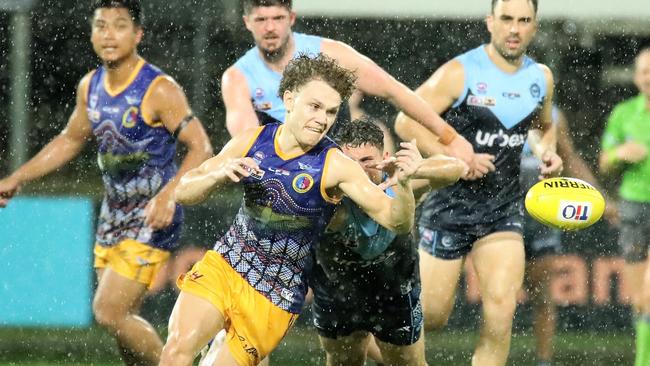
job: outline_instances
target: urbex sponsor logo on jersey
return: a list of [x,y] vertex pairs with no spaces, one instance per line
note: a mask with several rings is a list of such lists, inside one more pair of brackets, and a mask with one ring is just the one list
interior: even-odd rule
[[526,140],[526,134],[515,134],[509,135],[504,133],[502,129],[499,129],[498,133],[492,133],[481,131],[482,130],[477,131],[476,139],[476,143],[479,145],[487,146],[491,147],[496,145],[497,146],[504,147],[508,146],[513,147],[520,146],[524,144]]
[[567,222],[583,221],[587,221],[592,213],[591,204],[587,202],[560,201],[558,213],[558,220]]

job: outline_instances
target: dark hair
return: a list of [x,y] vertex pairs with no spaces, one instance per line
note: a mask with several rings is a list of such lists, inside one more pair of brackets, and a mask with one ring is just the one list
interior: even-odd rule
[[144,17],[141,9],[140,0],[92,0],[91,11],[93,14],[97,9],[104,8],[123,8],[127,10],[133,21],[136,26],[142,27]]
[[316,57],[311,57],[305,54],[301,54],[297,57],[289,62],[283,73],[282,79],[279,86],[278,94],[281,99],[286,91],[296,91],[309,82],[315,80],[322,80],[333,88],[340,94],[342,101],[347,100],[355,89],[356,76],[355,73],[342,67],[333,59],[322,53],[318,53]]
[[280,6],[284,7],[291,12],[292,6],[292,0],[243,0],[243,10],[245,15],[250,14],[253,8],[257,7],[261,7]]
[[[494,12],[494,11],[496,4],[500,1],[509,1],[507,0],[491,0],[491,10],[493,14]],[[538,0],[527,0],[531,2],[532,2],[535,14],[537,14],[538,8]]]
[[384,148],[384,135],[382,130],[369,117],[364,117],[352,121],[346,120],[338,121],[336,128],[331,137],[338,145],[343,146],[348,145],[352,147],[357,147],[365,144],[369,144],[376,147],[382,152]]

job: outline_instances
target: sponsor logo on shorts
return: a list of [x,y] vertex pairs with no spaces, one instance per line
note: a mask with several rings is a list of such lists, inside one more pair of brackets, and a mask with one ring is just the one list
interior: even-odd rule
[[293,179],[292,186],[295,191],[299,193],[305,193],[312,188],[314,184],[314,180],[312,176],[306,173],[299,174]]
[[509,135],[505,133],[502,129],[499,129],[498,133],[491,133],[478,130],[475,140],[478,145],[487,146],[491,147],[497,145],[495,146],[504,147],[508,146],[511,147],[515,147],[523,145],[526,141],[527,134],[515,134]]
[[188,277],[190,281],[196,281],[204,276],[204,275],[197,271],[194,271],[190,273]]
[[482,96],[477,96],[471,95],[473,96],[469,96],[467,104],[471,106],[484,107],[491,107],[496,106],[496,99],[492,97]]
[[560,201],[559,209],[558,214],[558,220],[563,221],[575,222],[576,221],[587,221],[591,215],[592,209],[590,202],[580,202],[564,201]]
[[255,364],[260,361],[259,360],[260,356],[258,350],[253,346],[249,344],[245,337],[240,336],[242,335],[237,335],[237,336],[239,340],[242,344],[242,346],[245,352],[250,355],[255,359]]
[[451,247],[454,243],[454,241],[452,237],[448,236],[443,236],[442,240],[441,241],[442,246],[447,248]]

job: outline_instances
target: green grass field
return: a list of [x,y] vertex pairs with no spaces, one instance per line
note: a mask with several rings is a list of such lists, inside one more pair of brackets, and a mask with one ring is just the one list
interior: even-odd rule
[[[49,365],[103,366],[114,365],[121,365],[112,340],[107,334],[97,328],[86,330],[34,329],[0,328],[0,365],[42,366]],[[556,340],[556,365],[583,365],[596,366],[633,365],[633,338],[631,334],[606,332],[608,333],[561,333]],[[312,329],[300,326],[294,329],[271,356],[271,364],[277,366],[295,366],[324,365],[324,356],[320,348],[316,334]],[[430,366],[468,365],[476,334],[457,331],[426,335],[427,360]],[[513,340],[509,365],[534,365],[534,340],[531,334],[515,333]]]

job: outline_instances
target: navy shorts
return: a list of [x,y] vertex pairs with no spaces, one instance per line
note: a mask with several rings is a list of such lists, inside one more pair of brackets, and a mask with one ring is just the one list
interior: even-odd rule
[[314,301],[312,305],[313,318],[314,324],[320,336],[332,339],[348,336],[357,331],[367,331],[383,342],[398,346],[404,346],[413,344],[419,340],[423,324],[423,316],[420,295],[421,290],[419,285],[403,295],[397,291],[393,294],[373,295],[350,294],[349,301],[336,300],[319,291],[314,291]]
[[517,213],[490,224],[473,226],[467,230],[457,230],[453,231],[435,228],[419,227],[419,237],[418,244],[420,249],[437,258],[449,260],[459,259],[467,255],[472,249],[475,242],[483,237],[493,233],[508,231],[523,234],[523,215]]

